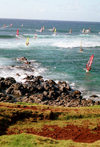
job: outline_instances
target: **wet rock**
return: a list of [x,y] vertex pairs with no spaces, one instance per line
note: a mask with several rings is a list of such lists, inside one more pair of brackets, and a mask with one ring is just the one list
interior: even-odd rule
[[17,82],[16,81],[13,77],[12,77],[8,77],[4,80],[6,81],[10,81],[12,84]]
[[75,95],[81,95],[81,92],[77,90],[76,90],[72,93]]
[[15,74],[18,76],[20,76],[20,74],[18,73]]
[[57,84],[52,80],[48,80],[47,82],[50,88],[51,87],[55,87]]
[[27,77],[23,79],[30,80],[34,79],[34,76],[33,75],[29,76],[27,74]]
[[91,95],[90,97],[94,98],[98,98],[98,96],[96,95]]
[[[34,77],[32,74],[31,76],[27,76],[27,80],[29,80],[24,84],[16,82],[14,78],[8,77],[10,78],[0,78],[0,87],[1,91],[0,96],[0,101],[9,102],[23,102],[38,103],[48,105],[59,106],[70,107],[74,107],[87,106],[100,105],[100,101],[96,102],[90,99],[88,100],[82,98],[81,92],[77,90],[73,91],[67,83],[63,81],[64,82],[58,82],[58,84],[56,83],[52,80],[48,80],[44,81],[42,76],[40,76]],[[92,97],[99,98],[95,95],[90,96]]]
[[37,80],[41,80],[44,81],[42,76],[37,76],[36,78]]

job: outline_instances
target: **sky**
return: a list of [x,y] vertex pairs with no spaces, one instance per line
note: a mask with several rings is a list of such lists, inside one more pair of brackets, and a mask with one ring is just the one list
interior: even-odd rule
[[73,21],[93,21],[100,22],[100,0],[0,0],[0,18],[9,18],[26,19],[32,19],[49,20],[56,20]]

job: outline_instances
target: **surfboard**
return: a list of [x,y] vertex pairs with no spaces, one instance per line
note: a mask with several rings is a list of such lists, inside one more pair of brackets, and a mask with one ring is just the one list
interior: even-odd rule
[[93,60],[94,56],[93,53],[89,59],[88,63],[86,65],[86,69],[88,73],[91,69],[91,67]]

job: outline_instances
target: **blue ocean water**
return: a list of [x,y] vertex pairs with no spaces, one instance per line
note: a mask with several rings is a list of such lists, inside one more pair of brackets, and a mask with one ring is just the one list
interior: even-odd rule
[[[100,23],[94,22],[78,22],[58,21],[54,21],[32,20],[28,20],[6,19],[0,19],[0,76],[6,77],[13,76],[18,81],[22,81],[26,74],[42,75],[46,79],[52,79],[56,81],[61,80],[67,81],[73,88],[78,89],[85,95],[89,95],[96,94],[100,95],[100,56]],[[32,62],[31,67],[32,70],[28,69],[26,70],[22,67],[22,65],[15,59],[24,56]],[[86,66],[87,61],[88,63],[89,57],[94,53],[94,58],[92,66],[92,69],[88,74],[84,69]],[[87,29],[91,27],[91,33],[87,34],[81,34],[83,28]],[[55,36],[50,30],[55,26],[57,31]],[[38,32],[43,25],[46,29],[42,32]],[[27,47],[25,43],[28,36],[29,38],[29,44]],[[19,37],[16,37],[16,30],[19,29]],[[80,46],[82,46],[84,52],[80,52]],[[72,29],[72,34],[67,33]],[[37,38],[35,40],[35,34],[37,34]],[[17,75],[18,72],[20,76]]]

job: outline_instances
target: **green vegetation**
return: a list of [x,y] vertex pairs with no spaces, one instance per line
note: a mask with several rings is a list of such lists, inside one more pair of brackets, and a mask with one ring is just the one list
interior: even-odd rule
[[52,138],[42,137],[38,136],[29,134],[21,134],[17,135],[11,135],[9,136],[5,135],[0,137],[0,147],[99,147],[100,141],[97,141],[93,143],[78,143],[74,142],[71,140],[60,140],[62,141],[51,139]]
[[[94,130],[99,126],[100,122],[100,106],[84,107],[79,107],[81,108],[76,107],[70,108],[59,107],[47,106],[32,104],[21,103],[19,104],[0,103],[0,147],[27,147],[34,147],[38,146],[39,147],[65,147],[63,146],[72,147],[85,147],[83,146],[90,147],[94,147],[99,145],[97,144],[100,144],[99,140],[95,142],[89,143],[81,143],[75,142],[71,140],[56,140],[49,138],[45,137],[41,137],[37,135],[34,135],[34,131],[39,132],[43,129],[44,126],[57,126],[61,128],[65,127],[68,125],[74,125],[80,127],[88,128],[92,130]],[[53,127],[49,128],[50,131],[53,131]]]

